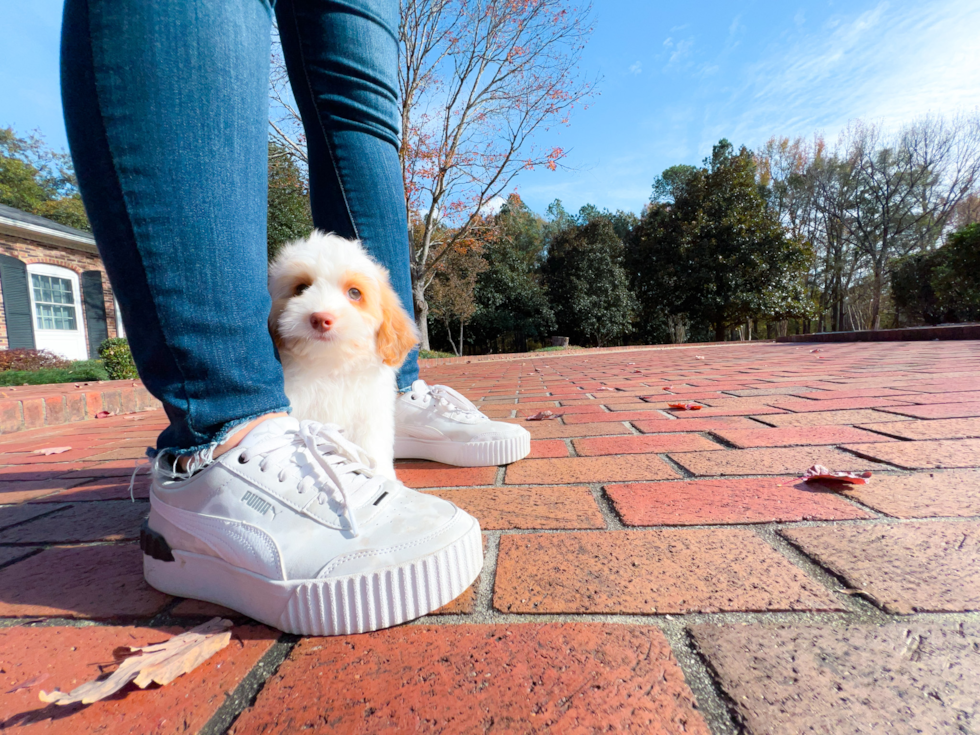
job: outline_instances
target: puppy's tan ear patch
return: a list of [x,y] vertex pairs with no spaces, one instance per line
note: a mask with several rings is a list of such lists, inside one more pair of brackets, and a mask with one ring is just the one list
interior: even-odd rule
[[380,289],[381,324],[377,336],[377,350],[386,365],[396,368],[403,363],[408,353],[419,340],[416,325],[403,308],[398,297],[387,283],[382,283]]

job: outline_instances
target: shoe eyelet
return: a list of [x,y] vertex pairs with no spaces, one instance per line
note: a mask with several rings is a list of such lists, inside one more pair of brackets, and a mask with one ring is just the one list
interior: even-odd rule
[[248,463],[250,461],[246,458],[245,451],[238,456],[238,462],[243,465]]

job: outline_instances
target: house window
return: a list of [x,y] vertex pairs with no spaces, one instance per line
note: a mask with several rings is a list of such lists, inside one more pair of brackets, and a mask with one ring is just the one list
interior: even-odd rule
[[78,329],[75,295],[72,280],[32,272],[31,277],[34,300],[36,329],[73,331]]

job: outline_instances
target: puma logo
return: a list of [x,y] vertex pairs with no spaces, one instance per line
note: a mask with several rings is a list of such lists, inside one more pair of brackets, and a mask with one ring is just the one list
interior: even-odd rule
[[271,510],[275,517],[275,510],[272,504],[250,491],[249,491],[243,496],[242,500],[245,504],[252,508],[261,514],[264,515]]

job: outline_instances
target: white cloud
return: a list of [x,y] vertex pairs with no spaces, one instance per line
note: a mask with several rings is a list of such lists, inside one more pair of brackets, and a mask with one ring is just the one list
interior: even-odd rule
[[631,65],[628,70],[630,74],[634,75],[638,75],[642,73],[642,65],[640,61],[637,61]]
[[506,203],[506,198],[499,196],[495,196],[484,204],[479,211],[485,216],[489,216],[496,215]]
[[705,131],[705,146],[723,136],[751,145],[758,145],[771,135],[805,135],[821,130],[832,136],[852,119],[879,120],[890,128],[929,112],[948,113],[980,105],[980,47],[975,42],[975,31],[980,25],[980,4],[974,0],[942,0],[917,6],[892,6],[886,1],[856,16],[835,18],[836,22],[808,33],[801,31],[767,50],[766,55],[747,69],[726,103],[714,107]]

